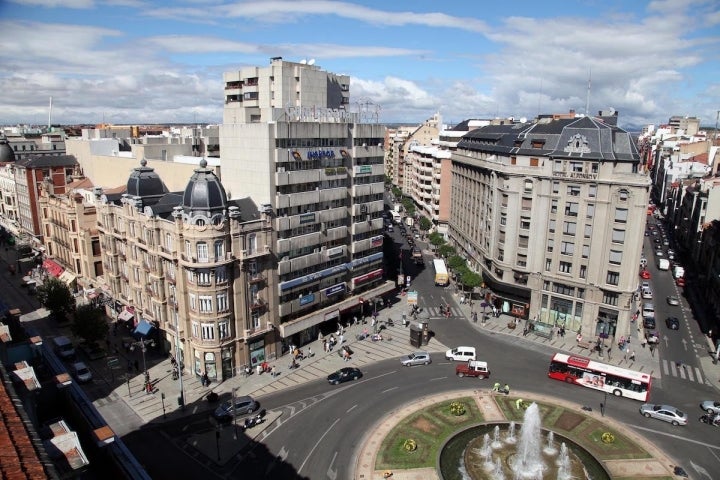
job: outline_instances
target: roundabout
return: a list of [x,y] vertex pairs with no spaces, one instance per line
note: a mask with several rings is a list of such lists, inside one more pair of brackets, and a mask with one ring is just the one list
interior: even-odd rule
[[535,478],[638,479],[672,479],[675,461],[645,438],[598,412],[583,410],[581,405],[553,397],[521,392],[508,396],[475,390],[456,390],[426,397],[387,414],[368,431],[357,453],[353,479],[465,479],[524,478],[522,472],[532,470]]

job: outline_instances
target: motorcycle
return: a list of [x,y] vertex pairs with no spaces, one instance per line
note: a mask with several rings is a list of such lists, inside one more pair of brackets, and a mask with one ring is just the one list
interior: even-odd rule
[[251,428],[264,422],[264,418],[266,414],[266,409],[261,409],[255,416],[245,418],[243,427],[246,429]]
[[699,419],[700,422],[713,426],[720,426],[720,415],[708,414],[703,414]]

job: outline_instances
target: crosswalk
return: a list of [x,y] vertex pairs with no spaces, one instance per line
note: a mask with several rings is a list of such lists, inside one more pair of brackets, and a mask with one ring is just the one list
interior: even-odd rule
[[[441,307],[437,306],[438,307],[432,306],[423,306],[423,312],[427,312],[431,319],[445,318],[445,314]],[[458,307],[451,307],[451,318],[464,315]]]
[[671,376],[698,383],[704,383],[704,380],[701,371],[699,367],[682,364],[662,359],[661,362],[661,367],[663,376]]

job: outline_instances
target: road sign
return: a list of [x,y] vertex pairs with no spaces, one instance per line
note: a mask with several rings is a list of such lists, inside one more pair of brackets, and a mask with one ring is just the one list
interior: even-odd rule
[[418,292],[416,291],[411,291],[407,293],[407,304],[410,305],[417,305],[418,301]]

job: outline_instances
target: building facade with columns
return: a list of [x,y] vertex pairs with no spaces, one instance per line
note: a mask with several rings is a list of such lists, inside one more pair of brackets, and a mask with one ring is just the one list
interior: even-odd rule
[[449,238],[476,271],[481,272],[498,308],[516,317],[535,320],[540,328],[563,326],[569,331],[580,332],[588,339],[627,335],[637,306],[636,301],[650,183],[648,176],[640,171],[637,148],[630,134],[616,127],[616,117],[541,118],[534,122],[487,126],[472,131],[463,137],[452,157],[452,200]]
[[103,195],[97,209],[103,264],[105,287],[117,302],[119,320],[125,320],[132,326],[142,319],[154,324],[162,348],[171,353],[197,376],[207,372],[209,379],[221,381],[234,376],[242,365],[256,365],[279,354],[279,338],[273,313],[275,307],[274,260],[267,245],[273,245],[272,221],[267,213],[259,212],[253,201],[247,198],[230,201],[217,176],[202,159],[183,192],[169,192],[158,175],[143,161],[129,176],[126,193],[122,195]]

